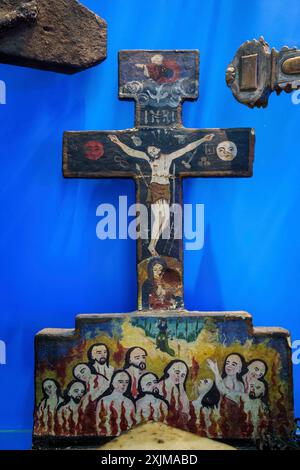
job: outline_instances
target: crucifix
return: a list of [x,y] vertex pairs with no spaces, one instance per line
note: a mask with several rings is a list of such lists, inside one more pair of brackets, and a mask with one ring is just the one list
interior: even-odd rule
[[119,58],[119,94],[121,98],[134,100],[136,105],[135,125],[133,129],[121,131],[66,132],[64,136],[63,167],[65,177],[92,178],[134,178],[137,190],[137,202],[140,209],[140,217],[138,245],[138,310],[175,309],[183,308],[182,255],[182,177],[252,177],[252,169],[255,137],[253,129],[188,129],[183,127],[181,113],[183,100],[194,100],[198,97],[199,51],[120,51]]
[[183,301],[183,271],[181,226],[182,202],[182,177],[250,177],[252,172],[254,145],[253,129],[187,129],[182,126],[181,107],[184,100],[198,98],[198,51],[124,51],[119,54],[119,97],[136,101],[135,128],[121,131],[66,132],[64,137],[63,176],[71,178],[132,178],[136,181],[138,209],[138,311],[124,314],[77,315],[75,330],[44,329],[37,334],[35,345],[35,391],[34,448],[94,445],[116,436],[140,423],[157,420],[205,437],[228,439],[251,439],[265,443],[270,433],[287,441],[293,429],[293,400],[290,333],[280,328],[253,328],[251,315],[245,312],[186,312]]

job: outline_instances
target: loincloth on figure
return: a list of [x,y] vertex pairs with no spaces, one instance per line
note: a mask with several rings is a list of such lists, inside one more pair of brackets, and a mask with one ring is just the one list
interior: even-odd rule
[[170,185],[168,184],[161,184],[153,182],[151,182],[148,191],[147,202],[150,204],[154,204],[158,201],[162,199],[166,201],[169,205],[171,200]]

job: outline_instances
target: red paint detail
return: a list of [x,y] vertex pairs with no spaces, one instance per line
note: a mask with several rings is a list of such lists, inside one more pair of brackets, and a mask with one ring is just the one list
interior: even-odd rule
[[147,64],[147,68],[149,76],[151,79],[160,84],[169,83],[173,83],[179,79],[180,75],[180,68],[176,61],[170,60],[163,60],[161,65],[150,63],[152,64]]
[[92,399],[90,395],[89,398],[88,403],[85,409],[83,426],[82,427],[82,432],[86,435],[95,435],[96,433],[96,403]]
[[217,423],[214,416],[213,409],[211,409],[209,417],[210,423],[210,424],[207,430],[209,437],[214,438],[218,437],[218,428]]
[[125,406],[123,400],[122,402],[121,407],[121,411],[120,428],[122,432],[123,432],[127,431],[129,426],[128,427],[128,422],[126,418],[126,411]]
[[272,388],[275,388],[277,384],[276,375],[277,377],[277,369],[278,365],[276,361],[274,361],[272,365],[272,366],[271,378]]
[[165,415],[164,408],[162,403],[160,403],[160,416],[159,420],[160,422],[164,422],[165,420],[166,415],[165,417]]
[[117,350],[114,354],[113,352],[113,359],[116,363],[118,366],[122,364],[123,364],[125,355],[125,347],[124,349],[120,342],[118,342],[117,345]]
[[163,396],[166,400],[167,397],[167,394],[165,382],[163,380],[163,384],[162,389]]
[[58,414],[56,411],[54,418],[54,431],[55,435],[60,435],[62,434],[62,430],[61,426],[59,422],[58,415]]
[[74,419],[74,414],[72,409],[70,409],[70,414],[68,420],[68,426],[69,434],[71,435],[75,435],[76,433],[76,427]]
[[99,418],[99,434],[101,435],[105,435],[107,434],[106,425],[107,412],[106,411],[103,400],[101,400],[101,404]]
[[252,423],[249,422],[249,417],[247,412],[246,414],[244,407],[244,403],[242,399],[240,399],[239,410],[239,421],[240,435],[246,438],[247,437],[252,437],[253,429],[254,429]]
[[94,388],[97,389],[99,384],[98,380],[98,376],[96,374],[94,381]]
[[190,371],[192,381],[193,379],[194,381],[197,377],[198,373],[200,369],[200,367],[198,363],[193,356],[192,361],[192,365]]
[[68,365],[67,359],[65,358],[56,363],[55,368],[57,375],[57,377],[63,380],[64,380],[66,376],[66,372]]
[[43,413],[39,413],[38,411],[35,411],[34,429],[34,433],[38,435],[42,435],[43,433],[44,424],[43,421]]
[[174,394],[174,389],[172,389],[170,401],[169,406],[169,411],[167,419],[167,423],[171,426],[172,426],[176,427],[178,420],[178,413],[176,407],[176,400]]
[[119,435],[118,434],[118,422],[117,424],[118,415],[117,411],[114,406],[114,402],[112,400],[110,407],[110,419],[109,421],[111,433],[110,432],[111,436]]
[[197,427],[196,422],[197,424],[197,419],[194,406],[193,406],[192,402],[190,402],[189,407],[189,414],[190,416],[188,424],[188,428],[190,432],[198,433],[197,432]]
[[135,426],[137,423],[135,414],[134,410],[132,410],[130,415],[132,422],[132,426]]
[[154,417],[154,408],[151,402],[150,405],[150,412],[149,416],[148,421],[153,421]]
[[83,408],[83,403],[81,402],[78,409],[78,417],[77,432],[78,434],[82,434],[84,427],[85,416]]
[[187,427],[188,418],[187,414],[182,410],[184,410],[183,405],[181,398],[180,391],[179,392],[178,401],[177,420],[177,426],[182,429],[186,429]]
[[267,432],[268,432],[268,426],[269,420],[268,420],[266,415],[260,407],[259,411],[258,418],[257,437],[256,435],[255,437],[262,440],[263,441],[265,440]]
[[52,434],[53,433],[54,423],[53,416],[50,410],[50,407],[48,407],[47,414],[47,428],[48,434]]
[[280,384],[278,388],[278,389],[280,396],[280,397],[277,401],[277,406],[278,412],[274,421],[274,426],[277,431],[278,435],[284,436],[284,435],[288,436],[290,432],[289,427],[290,429],[290,425],[287,412],[285,405],[285,397],[282,391],[282,388]]
[[136,398],[138,394],[137,385],[137,381],[135,376],[134,375],[132,382],[132,391],[131,389],[132,395],[135,399]]
[[199,425],[197,434],[198,434],[203,437],[207,437],[206,425],[205,416],[203,408],[200,409],[199,420]]
[[63,435],[67,435],[67,422],[65,414],[65,410],[63,410],[62,413],[62,420],[63,422],[62,427]]

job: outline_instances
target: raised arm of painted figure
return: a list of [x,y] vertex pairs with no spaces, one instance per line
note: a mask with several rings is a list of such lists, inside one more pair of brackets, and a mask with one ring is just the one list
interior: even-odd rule
[[149,161],[149,158],[146,153],[135,149],[133,149],[127,146],[126,144],[122,143],[116,135],[110,135],[108,136],[111,141],[117,145],[129,156],[137,158],[142,159]]
[[222,378],[219,371],[218,366],[216,362],[210,359],[208,359],[207,362],[208,367],[211,369],[215,376],[215,381],[217,388],[222,395],[226,395],[228,391],[225,386]]
[[211,141],[214,137],[214,134],[209,134],[207,135],[201,139],[193,142],[182,148],[176,151],[169,154],[169,158],[172,160],[176,159],[183,156],[183,155],[194,150],[198,147],[203,143]]

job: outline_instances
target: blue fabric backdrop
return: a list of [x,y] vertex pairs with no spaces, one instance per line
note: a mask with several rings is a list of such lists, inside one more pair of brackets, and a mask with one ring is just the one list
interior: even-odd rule
[[[184,181],[184,202],[205,204],[205,245],[202,251],[185,253],[185,300],[187,308],[201,310],[247,310],[253,315],[255,326],[280,326],[291,329],[293,340],[300,339],[299,236],[300,161],[299,142],[300,105],[293,105],[290,95],[272,96],[267,110],[251,110],[235,102],[225,83],[225,68],[243,41],[264,35],[272,46],[299,45],[300,4],[298,0],[290,0],[288,6],[284,0],[253,0],[249,2],[234,0],[112,0],[108,1],[84,0],[84,4],[107,20],[109,28],[108,59],[100,66],[71,77],[0,64],[0,77],[7,85],[7,105],[0,105],[0,221],[1,280],[0,285],[0,339],[7,344],[6,365],[0,365],[0,430],[30,430],[32,423],[33,393],[33,349],[35,332],[45,327],[73,328],[76,313],[127,312],[136,308],[135,241],[101,241],[96,238],[96,207],[102,202],[117,204],[119,195],[127,195],[129,204],[135,201],[134,183],[126,180],[64,180],[62,176],[62,134],[64,130],[120,129],[132,127],[134,116],[133,103],[117,101],[117,51],[123,49],[200,49],[200,101],[184,104],[184,124],[188,127],[255,127],[257,137],[253,179],[197,179]],[[300,415],[300,364],[294,367],[296,413]],[[0,438],[0,446],[26,446],[23,441],[11,443]]]

